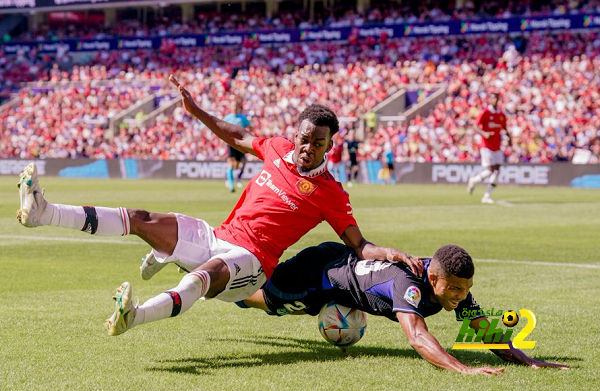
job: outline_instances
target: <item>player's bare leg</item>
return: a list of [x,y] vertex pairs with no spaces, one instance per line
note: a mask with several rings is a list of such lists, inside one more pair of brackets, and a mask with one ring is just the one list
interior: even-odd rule
[[497,180],[499,173],[500,165],[493,165],[491,168],[491,173],[488,186],[481,201],[483,203],[489,204],[493,204],[494,202],[491,196],[492,191],[495,189]]
[[480,173],[469,178],[467,188],[467,192],[468,194],[472,194],[475,186],[479,183],[480,183],[484,180],[492,175],[492,171],[491,167],[485,167]]
[[[47,201],[40,186],[37,169],[34,163],[30,163],[21,173],[18,185],[20,194],[21,206],[17,214],[17,220],[26,227],[31,228],[41,226],[55,226],[73,229],[99,236],[121,236],[131,234],[137,235],[158,252],[169,255],[173,253],[178,240],[178,229],[176,217],[170,214],[154,213],[138,209],[114,208],[53,204]],[[155,269],[149,269],[146,274],[148,279],[166,264],[157,264]]]

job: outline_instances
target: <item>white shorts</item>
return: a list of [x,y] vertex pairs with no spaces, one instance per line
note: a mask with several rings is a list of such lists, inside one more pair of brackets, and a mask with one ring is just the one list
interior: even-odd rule
[[493,151],[487,148],[480,148],[481,165],[484,167],[490,167],[494,165],[502,165],[504,162],[504,155],[501,150]]
[[172,255],[168,256],[153,249],[157,261],[162,263],[177,262],[190,271],[215,258],[223,260],[228,266],[230,273],[230,278],[225,290],[215,297],[223,301],[232,302],[242,300],[253,294],[265,284],[267,279],[260,262],[253,254],[244,248],[215,237],[213,228],[203,220],[180,214],[174,213],[177,219],[178,229],[178,241]]

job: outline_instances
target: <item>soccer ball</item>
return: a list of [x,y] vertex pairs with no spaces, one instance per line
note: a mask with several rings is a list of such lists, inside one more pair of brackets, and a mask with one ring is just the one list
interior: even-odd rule
[[318,317],[318,324],[319,330],[324,339],[335,346],[342,347],[353,345],[361,339],[367,326],[366,319],[366,315],[363,311],[346,307],[338,304],[334,302],[330,302],[322,307]]
[[519,318],[516,312],[517,311],[510,310],[503,313],[502,320],[505,325],[509,327],[514,327],[518,322]]

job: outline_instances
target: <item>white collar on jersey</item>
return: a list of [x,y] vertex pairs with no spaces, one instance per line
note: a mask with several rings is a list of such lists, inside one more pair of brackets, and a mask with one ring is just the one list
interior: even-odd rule
[[495,114],[499,113],[499,109],[494,109],[493,106],[489,105],[488,104],[488,109],[491,113]]
[[300,172],[296,164],[293,160],[293,155],[294,149],[284,156],[284,161],[293,164],[296,168],[299,175],[305,177],[315,177],[323,173],[327,170],[328,154],[326,153],[324,157],[323,162],[317,167],[308,172]]

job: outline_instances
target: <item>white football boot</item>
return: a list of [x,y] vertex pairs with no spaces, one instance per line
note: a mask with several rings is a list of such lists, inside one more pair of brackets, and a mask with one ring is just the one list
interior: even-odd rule
[[34,227],[42,225],[41,221],[41,217],[45,210],[48,202],[44,199],[43,192],[39,185],[37,168],[35,163],[29,163],[21,173],[18,185],[20,196],[20,208],[17,213],[17,219],[24,227]]
[[143,280],[148,280],[150,279],[167,265],[167,263],[162,263],[157,261],[152,251],[146,255],[142,260],[142,264],[140,267],[140,275]]
[[468,179],[467,189],[467,193],[472,196],[476,182],[471,178]]
[[492,204],[496,203],[494,201],[489,195],[485,194],[484,195],[482,199],[481,198],[481,203],[486,204]]
[[116,293],[113,297],[115,301],[115,311],[112,316],[105,321],[104,325],[109,335],[114,336],[122,334],[131,328],[136,314],[137,306],[132,304],[132,290],[130,282],[124,282],[117,288]]

